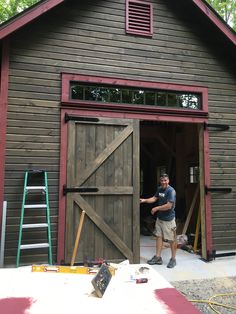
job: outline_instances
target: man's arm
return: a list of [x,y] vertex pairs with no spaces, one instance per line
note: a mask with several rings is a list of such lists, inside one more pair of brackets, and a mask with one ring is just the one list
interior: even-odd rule
[[158,211],[165,211],[171,209],[173,205],[172,202],[167,202],[166,204],[158,206],[152,208],[151,213],[153,214],[157,212]]
[[155,196],[145,199],[143,198],[140,198],[140,203],[152,203],[156,202],[158,198]]

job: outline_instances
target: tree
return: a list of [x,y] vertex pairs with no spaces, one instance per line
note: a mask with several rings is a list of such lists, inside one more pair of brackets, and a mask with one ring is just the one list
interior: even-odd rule
[[39,1],[40,0],[0,0],[0,23],[1,23],[7,20],[13,16],[19,13]]
[[236,31],[236,0],[207,0],[207,1],[230,26]]

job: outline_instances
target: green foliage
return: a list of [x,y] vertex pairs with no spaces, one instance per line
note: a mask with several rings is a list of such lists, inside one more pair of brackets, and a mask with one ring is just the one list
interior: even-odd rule
[[207,0],[207,1],[230,26],[235,30],[236,30],[236,0]]
[[40,0],[0,0],[0,23],[1,23],[7,20],[13,16],[19,13],[25,9],[29,7],[39,1]]

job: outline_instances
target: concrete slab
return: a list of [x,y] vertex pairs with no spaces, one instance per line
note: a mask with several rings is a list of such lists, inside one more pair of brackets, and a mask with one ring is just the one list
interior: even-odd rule
[[[206,262],[202,260],[200,256],[192,253],[189,253],[180,249],[177,250],[177,266],[171,270],[166,267],[170,257],[170,249],[165,247],[162,251],[163,265],[154,265],[153,268],[160,274],[169,282],[185,280],[199,279],[203,279],[221,277],[232,276],[236,276],[236,256],[226,257],[217,258],[211,262]],[[154,255],[155,255],[155,249],[156,241],[154,237],[150,236],[141,236],[140,240],[141,244],[140,248],[141,262],[144,263]]]

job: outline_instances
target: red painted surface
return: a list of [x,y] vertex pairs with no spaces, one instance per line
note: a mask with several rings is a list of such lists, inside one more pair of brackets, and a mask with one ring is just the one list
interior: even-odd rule
[[[205,222],[206,230],[205,228],[206,236],[206,246],[207,252],[211,254],[212,252],[212,221],[211,200],[211,194],[209,191],[205,196]],[[204,131],[203,139],[204,151],[204,164],[205,186],[210,187],[210,159],[209,154],[210,156],[209,147],[209,132],[207,127]]]
[[10,298],[6,298],[0,299],[0,313],[3,314],[26,314],[32,305],[34,301],[32,298],[16,298],[12,297]]
[[211,9],[209,6],[202,1],[200,0],[193,0],[193,1],[198,8],[217,26],[224,34],[227,37],[236,45],[236,37],[233,32],[233,31],[230,30],[228,26],[223,23]]
[[4,23],[0,30],[0,39],[4,38],[5,37],[24,26],[25,25],[34,20],[43,14],[47,12],[59,4],[65,1],[66,0],[49,0],[37,5],[36,5],[22,13],[20,16],[13,19],[8,23]]
[[66,203],[66,198],[63,194],[63,185],[66,184],[67,178],[66,172],[67,166],[66,168],[67,162],[67,125],[64,121],[65,112],[63,109],[61,112],[61,137],[60,150],[61,154],[60,159],[60,167],[59,188],[59,202],[58,233],[58,237],[57,258],[57,262],[59,265],[63,259],[64,261],[65,255],[64,257],[65,245],[65,225]]
[[165,288],[161,289],[157,289],[154,291],[156,299],[160,302],[165,304],[168,308],[166,311],[166,314],[197,314],[201,313],[200,311],[179,292],[174,288]]
[[7,115],[8,93],[8,87],[9,65],[9,44],[8,40],[3,41],[2,56],[0,82],[0,137],[0,231],[2,227],[2,216],[4,196],[4,190],[5,168],[5,158],[6,136]]
[[[145,2],[136,0],[126,0],[126,32],[128,33],[147,36],[152,36],[153,34],[153,8],[152,3]],[[143,3],[144,6],[149,6],[150,13],[149,17],[149,31],[143,31],[135,29],[135,27],[130,27],[129,23],[130,17],[130,2],[133,4],[138,3],[136,4],[141,4],[141,8]],[[140,19],[142,24],[142,17],[137,16],[137,21],[135,21],[139,24]],[[132,19],[134,22],[134,15]],[[143,15],[141,10],[141,16]],[[148,24],[148,23],[146,24],[147,26]],[[140,8],[139,9],[140,11]]]

